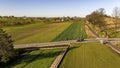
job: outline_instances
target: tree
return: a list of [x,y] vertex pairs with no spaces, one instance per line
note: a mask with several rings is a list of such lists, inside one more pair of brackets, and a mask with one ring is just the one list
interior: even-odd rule
[[114,21],[115,27],[116,31],[117,30],[118,20],[120,17],[120,8],[119,7],[115,7],[113,10],[112,16],[115,18],[115,23]]
[[104,16],[105,14],[105,9],[103,8],[101,8],[95,11],[98,13],[99,13],[99,14]]
[[107,35],[107,31],[105,30],[106,28],[106,24],[104,19],[105,17],[104,18],[105,14],[105,9],[103,8],[101,8],[93,12],[89,15],[86,16],[87,21],[100,29],[100,32],[104,32],[105,34],[106,35]]
[[103,29],[103,26],[105,26],[104,16],[105,14],[105,9],[103,8],[101,8],[97,10],[91,13],[91,14],[86,16],[87,21],[88,21],[95,26],[99,26],[98,27]]
[[6,32],[1,29],[0,30],[0,61],[6,63],[8,60],[9,62],[9,59],[13,57],[14,53],[13,45],[12,41],[13,42],[10,35],[9,37],[7,33],[4,33]]

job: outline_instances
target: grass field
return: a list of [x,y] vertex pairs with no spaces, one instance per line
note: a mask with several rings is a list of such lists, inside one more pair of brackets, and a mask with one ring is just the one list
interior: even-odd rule
[[15,62],[15,64],[14,64],[9,68],[49,68],[52,63],[58,54],[60,53],[61,49],[51,49],[49,50],[36,50],[31,52],[27,55]]
[[63,31],[65,32],[63,32],[54,39],[53,41],[57,41],[68,40],[75,40],[81,37],[79,36],[82,35],[83,35],[84,39],[86,37],[86,33],[85,32],[83,23],[79,22],[74,22],[76,23],[71,24],[71,26],[70,26],[65,30]]
[[62,65],[61,63],[60,68],[120,68],[120,56],[112,51],[111,49],[105,46],[98,43],[83,43],[79,44],[73,44],[72,47],[71,47],[63,60]]
[[25,25],[21,26],[17,26],[7,27],[3,28],[5,31],[11,35],[12,35],[13,41],[14,39],[14,44],[20,44],[33,43],[48,42],[52,40],[62,32],[68,27],[69,27],[71,23],[67,23],[69,22],[65,23],[49,23],[51,24],[47,23],[40,23]]

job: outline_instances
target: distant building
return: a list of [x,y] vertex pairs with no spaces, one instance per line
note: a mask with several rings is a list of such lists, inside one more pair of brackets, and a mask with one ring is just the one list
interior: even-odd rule
[[61,21],[63,22],[64,20],[62,17]]

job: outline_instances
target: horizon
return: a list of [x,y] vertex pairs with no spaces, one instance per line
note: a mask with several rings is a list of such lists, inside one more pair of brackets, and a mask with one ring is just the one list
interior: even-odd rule
[[65,16],[66,18],[66,16],[73,17],[75,16],[80,17],[84,17],[94,11],[100,8],[104,8],[106,10],[106,14],[111,16],[113,8],[115,7],[119,7],[120,5],[119,6],[120,1],[118,0],[105,0],[107,1],[101,0],[90,0],[92,1],[86,0],[0,0],[0,16],[12,16],[19,17],[23,16],[30,17],[61,17]]

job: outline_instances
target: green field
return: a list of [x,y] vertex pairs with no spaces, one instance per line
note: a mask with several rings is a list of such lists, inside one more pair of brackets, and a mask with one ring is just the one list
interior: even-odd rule
[[15,64],[11,65],[10,68],[49,68],[52,63],[56,57],[61,51],[61,49],[52,49],[48,50],[36,50],[31,52],[27,55],[20,59],[15,62]]
[[57,41],[70,40],[75,40],[79,38],[80,38],[80,37],[82,34],[85,39],[86,37],[86,33],[85,32],[83,23],[79,22],[74,22],[76,23],[71,24],[71,26],[70,26],[65,30],[63,31],[65,32],[63,32],[54,39],[53,41]]
[[71,23],[67,22],[65,23],[38,23],[26,25],[21,26],[17,26],[7,27],[3,28],[5,31],[11,35],[14,41],[14,44],[20,44],[33,43],[48,42],[52,40],[67,28],[69,27]]
[[[14,44],[19,44],[36,43],[46,42],[55,41],[61,41],[66,40],[67,37],[69,39],[67,40],[72,40],[77,39],[81,36],[79,35],[83,35],[83,37],[86,37],[86,33],[85,32],[83,23],[78,22],[74,23],[67,22],[65,23],[46,23],[40,22],[42,23],[28,24],[29,25],[15,26],[6,27],[2,28],[8,33],[10,34],[10,36],[11,34],[14,41]],[[11,68],[49,68],[52,63],[57,55],[60,53],[61,49],[57,49],[53,50],[36,50],[31,52],[27,55],[21,58],[11,65]]]
[[102,45],[98,43],[94,43],[96,42],[92,43],[87,43],[73,44],[72,47],[71,47],[63,60],[62,65],[61,63],[60,68],[120,68],[120,59],[119,55],[115,53],[109,48],[104,45]]

